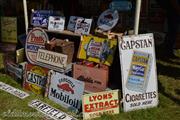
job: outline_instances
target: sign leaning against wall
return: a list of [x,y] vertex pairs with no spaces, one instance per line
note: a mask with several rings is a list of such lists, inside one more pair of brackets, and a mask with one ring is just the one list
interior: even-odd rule
[[153,34],[149,33],[150,34],[145,34],[129,36],[124,36],[121,38],[119,38],[119,45],[120,57],[121,65],[122,79],[123,97],[124,111],[129,111],[137,109],[142,109],[150,107],[153,107],[158,105],[158,95],[157,80],[156,67],[156,63],[154,47],[154,41]]

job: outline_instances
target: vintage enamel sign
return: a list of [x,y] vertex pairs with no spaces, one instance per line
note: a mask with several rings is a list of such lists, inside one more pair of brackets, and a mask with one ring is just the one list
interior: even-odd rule
[[48,42],[48,37],[46,33],[43,29],[39,28],[35,28],[29,32],[26,39],[26,43],[25,48],[26,56],[28,60],[31,64],[36,64],[37,61],[36,60],[37,53],[39,48],[45,48],[45,43]]
[[48,80],[49,88],[47,88],[48,93],[48,98],[63,106],[64,107],[69,108],[67,109],[72,110],[76,112],[80,110],[81,109],[81,105],[82,101],[81,96],[83,95],[84,89],[84,83],[82,82],[67,76],[57,72],[51,71],[50,71],[48,75]]
[[120,57],[121,65],[122,79],[123,95],[124,111],[128,111],[132,110],[145,108],[149,107],[153,107],[158,105],[158,93],[157,82],[156,65],[156,61],[154,49],[154,41],[153,34],[140,34],[142,35],[124,36],[123,37],[121,41],[120,39],[119,45]]
[[92,19],[80,18],[78,18],[76,22],[75,29],[75,33],[79,34],[88,35],[90,31],[92,22]]
[[79,48],[78,54],[78,58],[83,59],[87,59],[85,60],[92,61],[98,63],[102,63],[107,65],[110,66],[112,64],[113,60],[113,56],[116,49],[117,44],[117,40],[115,39],[111,39],[111,40],[106,38],[102,38],[93,36],[82,36],[81,44]]
[[118,114],[120,109],[119,102],[119,95],[118,90],[112,90],[110,91],[106,91],[97,93],[87,94],[83,95],[83,119],[91,119],[97,117],[99,117],[104,114]]
[[33,92],[37,94],[44,94],[45,90],[46,83],[47,81],[48,69],[40,67],[41,66],[38,66],[30,64],[26,64],[25,69],[25,73],[23,85],[24,88]]
[[36,99],[37,100],[32,100],[29,104],[28,102],[28,106],[32,107],[33,108],[34,108],[47,116],[48,116],[53,119],[56,120],[78,120],[73,117],[55,108],[41,101]]
[[29,96],[29,94],[25,92],[15,88],[9,85],[2,82],[0,82],[0,89],[5,91],[21,99],[23,99]]
[[17,43],[17,18],[15,17],[1,17],[1,40],[2,42]]
[[64,30],[65,22],[65,17],[55,16],[50,16],[49,19],[48,30],[62,31]]
[[109,77],[109,72],[108,68],[103,68],[100,66],[99,68],[95,67],[89,67],[84,65],[74,64],[73,65],[73,78],[77,79],[78,80],[83,81],[85,84],[85,91],[88,92],[99,92],[103,91],[107,88],[108,84],[108,79],[109,81],[108,75]]
[[37,64],[44,67],[48,67],[50,69],[54,70],[58,70],[62,71],[61,70],[66,68],[67,64],[67,55],[59,53],[46,50],[40,49],[38,50],[37,59]]
[[115,11],[110,9],[109,9],[105,11],[99,16],[97,23],[98,27],[99,28],[103,30],[103,31],[107,31],[112,29],[117,23],[119,19],[118,11],[116,9]]
[[70,19],[68,24],[67,29],[71,31],[75,31],[75,27],[77,20],[77,19],[82,18],[84,17],[72,16],[70,16]]

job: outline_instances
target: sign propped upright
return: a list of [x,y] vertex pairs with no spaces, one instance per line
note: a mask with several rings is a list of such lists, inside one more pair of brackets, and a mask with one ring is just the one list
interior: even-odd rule
[[145,34],[129,36],[123,36],[123,38],[119,40],[120,61],[121,61],[122,82],[123,92],[123,97],[124,111],[129,111],[137,109],[142,109],[150,107],[153,107],[158,105],[158,95],[157,80],[156,65],[156,61],[154,47],[154,41],[153,34],[149,33],[150,34]]

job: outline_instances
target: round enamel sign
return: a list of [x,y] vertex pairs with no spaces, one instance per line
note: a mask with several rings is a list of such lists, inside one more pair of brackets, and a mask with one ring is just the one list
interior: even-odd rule
[[48,37],[46,33],[43,29],[39,28],[35,28],[31,30],[28,34],[26,40],[26,44],[25,48],[26,56],[28,60],[31,64],[36,64],[37,61],[36,60],[37,53],[39,48],[45,48],[45,43],[48,42]]
[[115,11],[110,9],[109,9],[105,11],[99,16],[97,23],[98,27],[99,28],[103,30],[103,31],[107,31],[113,28],[117,23],[119,19],[118,11],[116,9]]

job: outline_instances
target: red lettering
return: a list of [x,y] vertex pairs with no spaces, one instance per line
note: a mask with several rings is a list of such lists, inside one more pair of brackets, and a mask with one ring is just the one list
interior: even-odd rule
[[89,96],[89,101],[92,102],[93,100],[91,96]]
[[96,101],[97,96],[91,96],[93,97],[93,101]]
[[110,99],[112,98],[112,93],[108,93],[109,100]]
[[102,95],[98,95],[98,100],[102,100]]
[[33,33],[31,33],[31,38],[30,42],[37,43],[37,44],[40,43],[44,43],[43,37],[41,36],[35,36],[35,34]]
[[84,107],[86,113],[88,110],[88,104],[85,104]]

